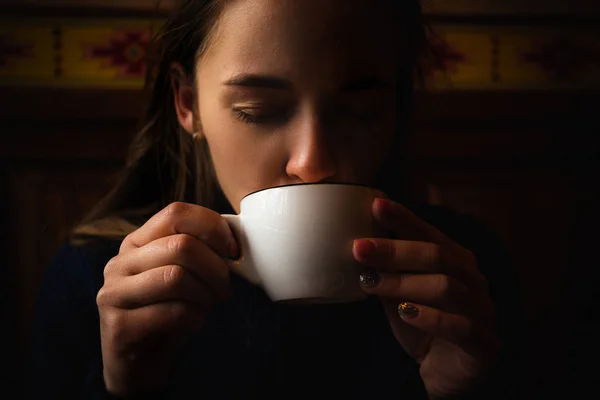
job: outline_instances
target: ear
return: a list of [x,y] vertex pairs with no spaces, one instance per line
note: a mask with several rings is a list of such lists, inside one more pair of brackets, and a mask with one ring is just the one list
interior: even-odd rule
[[195,128],[194,117],[195,112],[194,107],[194,89],[193,80],[185,72],[182,66],[178,63],[174,63],[171,68],[171,85],[174,98],[174,103],[177,116],[179,123],[185,131],[191,134],[196,132]]

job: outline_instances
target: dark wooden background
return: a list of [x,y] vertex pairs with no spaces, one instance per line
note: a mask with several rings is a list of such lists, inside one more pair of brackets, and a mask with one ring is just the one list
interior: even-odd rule
[[[415,187],[427,189],[418,193],[425,199],[476,216],[496,231],[509,248],[518,267],[527,320],[523,333],[530,350],[530,362],[536,365],[547,358],[547,349],[554,346],[562,277],[589,255],[594,255],[585,238],[592,233],[586,229],[598,203],[598,175],[599,124],[595,107],[598,93],[514,93],[436,93],[419,95],[419,117],[410,152]],[[135,129],[141,93],[134,91],[82,91],[78,90],[4,89],[0,98],[0,170],[2,249],[6,257],[2,274],[3,292],[10,302],[5,326],[17,328],[1,332],[7,337],[3,342],[18,365],[25,347],[31,315],[42,271],[72,225],[109,187],[122,164],[128,140]],[[553,375],[545,361],[532,370],[531,382],[542,383]],[[11,368],[11,379],[17,378]]]
[[[533,398],[557,379],[556,355],[547,349],[556,349],[566,325],[572,324],[561,305],[572,300],[573,293],[594,289],[584,284],[598,267],[597,232],[600,132],[598,113],[599,89],[573,91],[475,91],[419,93],[417,100],[417,123],[408,152],[416,196],[475,216],[496,231],[511,252],[517,266],[526,316],[523,338],[528,348],[523,393]],[[0,375],[9,387],[19,385],[33,307],[43,270],[71,227],[109,187],[122,164],[128,141],[135,130],[141,104],[141,93],[137,90],[100,90],[0,87],[0,248],[5,257],[0,276],[0,296],[4,309],[0,341],[4,347]]]

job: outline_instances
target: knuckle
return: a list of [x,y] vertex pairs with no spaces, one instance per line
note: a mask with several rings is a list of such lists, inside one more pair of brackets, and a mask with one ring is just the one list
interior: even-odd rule
[[119,248],[119,254],[123,253],[124,252],[129,248],[135,247],[139,247],[136,243],[135,239],[139,232],[141,228],[139,228],[125,236]]
[[166,286],[172,288],[177,288],[181,286],[183,281],[185,278],[185,272],[184,268],[178,265],[171,265],[164,268],[163,275],[163,281]]
[[190,205],[183,202],[173,202],[165,207],[164,212],[165,217],[169,220],[173,220],[178,219],[185,215],[189,213]]
[[126,312],[114,309],[112,309],[101,313],[101,319],[103,330],[112,340],[121,341],[126,335],[128,318]]
[[131,243],[131,239],[130,236],[132,235],[127,235],[123,240],[119,248],[119,254],[123,253],[127,247],[129,247]]
[[126,248],[131,247],[133,241],[132,240],[132,234],[128,234],[123,240],[121,244],[119,249],[119,253],[124,253],[122,252],[126,251]]
[[117,272],[120,268],[120,266],[117,257],[115,256],[108,261],[104,268],[103,272],[103,276],[106,281],[108,279]]
[[452,289],[452,285],[451,278],[446,275],[437,275],[435,279],[435,292],[438,298],[443,299],[449,297],[451,294]]
[[424,255],[428,263],[432,265],[436,265],[436,266],[441,264],[442,252],[441,246],[437,244],[429,244],[429,245],[425,247]]
[[179,234],[171,237],[168,244],[170,252],[174,254],[191,254],[192,250],[196,243],[195,239],[188,235],[183,234]]
[[391,260],[395,260],[399,256],[402,251],[400,247],[402,246],[402,243],[397,241],[386,241],[384,247],[384,253],[385,257]]
[[112,296],[109,289],[105,286],[103,286],[98,292],[96,296],[96,303],[99,308],[102,308],[107,306],[110,304],[110,300]]

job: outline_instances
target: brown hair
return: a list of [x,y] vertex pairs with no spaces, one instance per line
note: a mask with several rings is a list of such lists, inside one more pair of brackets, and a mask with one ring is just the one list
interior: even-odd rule
[[[210,153],[205,140],[195,140],[181,128],[176,116],[171,84],[172,66],[179,63],[187,76],[195,76],[196,63],[205,50],[224,3],[231,0],[182,0],[165,23],[154,36],[148,51],[148,65],[145,82],[145,90],[147,102],[141,122],[141,128],[135,136],[129,150],[126,165],[114,187],[91,211],[73,233],[72,238],[76,240],[92,236],[122,238],[139,226],[152,215],[170,203],[177,201],[189,202],[212,208],[218,207],[224,199],[214,174]],[[419,0],[387,0],[393,2],[401,25],[404,29],[408,41],[403,53],[407,58],[399,71],[398,110],[399,132],[406,130],[412,110],[412,97],[418,61],[425,44],[425,32]],[[395,146],[380,177],[379,187],[388,193],[392,198],[397,197],[398,165],[402,135],[397,134]]]

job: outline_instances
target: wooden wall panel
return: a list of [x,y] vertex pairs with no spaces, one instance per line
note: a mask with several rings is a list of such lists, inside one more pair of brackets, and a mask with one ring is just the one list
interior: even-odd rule
[[9,255],[16,285],[19,325],[21,336],[25,341],[28,332],[40,282],[45,268],[67,236],[70,229],[101,197],[109,188],[120,166],[118,164],[96,167],[80,163],[65,165],[48,164],[26,165],[11,168],[8,174],[7,190],[9,197],[11,240]]
[[434,170],[424,179],[437,191],[436,202],[453,209],[476,217],[498,234],[513,256],[520,278],[524,302],[528,319],[532,322],[551,305],[557,304],[560,290],[560,277],[568,262],[568,247],[564,240],[576,232],[571,231],[570,224],[574,217],[575,199],[568,193],[572,178],[566,172],[557,169],[503,170],[482,168],[476,169],[454,168],[450,166]]

